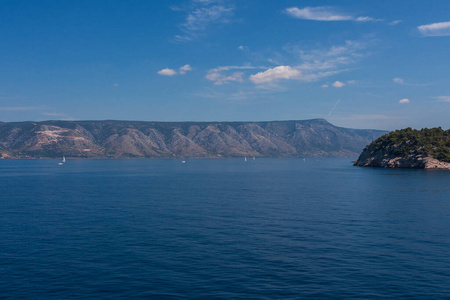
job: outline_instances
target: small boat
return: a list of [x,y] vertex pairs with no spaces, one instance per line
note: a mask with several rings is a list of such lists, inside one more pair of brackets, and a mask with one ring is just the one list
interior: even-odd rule
[[253,156],[253,160],[255,160],[255,156]]
[[183,160],[182,162],[181,160],[181,163],[185,163],[187,162]]
[[65,156],[63,156],[62,161],[57,164],[59,165],[63,165],[66,161]]
[[245,155],[244,161],[246,162],[247,161],[247,157]]

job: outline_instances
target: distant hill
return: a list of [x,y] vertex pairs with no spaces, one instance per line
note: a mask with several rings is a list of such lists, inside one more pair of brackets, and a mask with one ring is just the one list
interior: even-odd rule
[[437,168],[450,169],[450,130],[444,130],[439,127],[437,128],[417,130],[409,128],[394,131],[379,138],[365,148],[359,158],[355,163],[356,166],[383,167],[390,168]]
[[234,157],[250,156],[263,157],[339,156],[344,157],[355,157],[366,144],[388,132],[376,130],[362,130],[337,127],[322,119],[298,121],[244,122],[152,122],[130,121],[57,121],[31,122],[14,122],[0,123],[0,152],[3,158],[53,158],[63,156],[77,158],[164,158],[178,157],[201,158]]

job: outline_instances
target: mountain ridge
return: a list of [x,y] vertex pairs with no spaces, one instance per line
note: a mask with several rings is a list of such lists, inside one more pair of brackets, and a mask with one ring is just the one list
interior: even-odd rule
[[30,121],[20,122],[0,122],[0,153],[2,158],[53,158],[62,156],[84,158],[167,158],[172,157],[201,158],[254,156],[263,157],[341,156],[357,156],[364,147],[373,140],[386,133],[387,131],[363,129],[353,129],[334,126],[324,119],[310,119],[312,120],[264,121],[247,122],[243,121],[205,122],[190,121],[176,122],[109,120],[97,121],[72,121],[52,120],[37,122]]

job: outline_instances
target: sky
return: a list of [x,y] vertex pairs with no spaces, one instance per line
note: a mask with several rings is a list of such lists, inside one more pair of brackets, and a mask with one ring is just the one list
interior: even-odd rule
[[450,128],[450,1],[385,0],[369,1],[282,0],[272,1],[248,0],[104,0],[50,1],[0,0],[0,121],[87,120],[198,121],[253,121],[298,120],[324,118],[336,126],[392,130],[408,127],[419,128],[440,126],[445,129]]

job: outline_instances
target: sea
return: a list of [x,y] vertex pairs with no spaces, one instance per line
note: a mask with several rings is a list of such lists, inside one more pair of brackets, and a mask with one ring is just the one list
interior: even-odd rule
[[386,169],[353,167],[350,159],[252,159],[243,159],[151,160],[69,160],[61,166],[58,160],[0,160],[0,299],[377,299],[450,299],[450,171],[440,170]]

